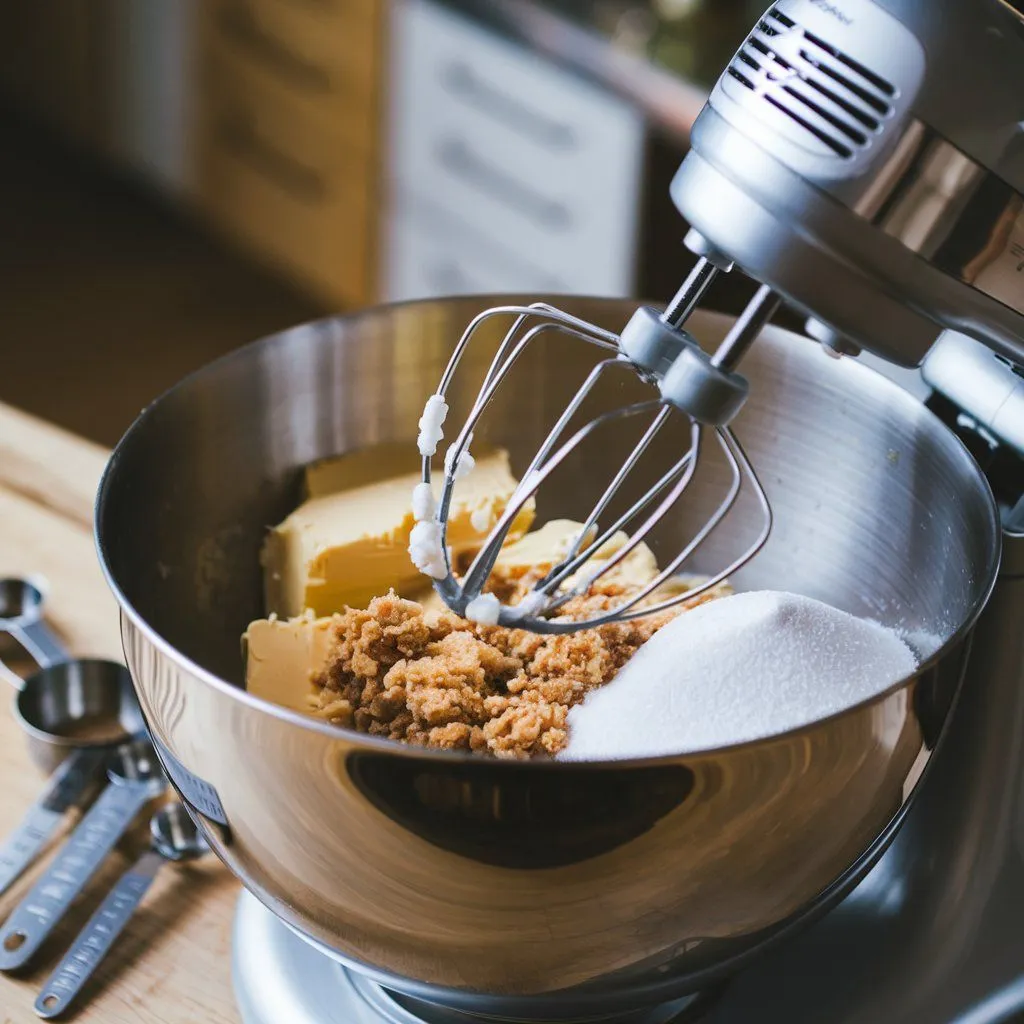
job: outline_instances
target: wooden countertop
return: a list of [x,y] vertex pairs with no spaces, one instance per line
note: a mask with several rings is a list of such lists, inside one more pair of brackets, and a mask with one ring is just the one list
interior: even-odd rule
[[[122,659],[117,608],[103,578],[94,549],[91,527],[93,498],[108,453],[100,447],[0,403],[0,578],[40,572],[49,580],[48,620],[73,652]],[[68,1019],[107,1024],[222,1024],[239,1021],[230,985],[230,927],[239,885],[212,854],[194,866],[164,869]],[[112,854],[85,894],[41,952],[30,972],[20,976],[0,975],[0,1023],[27,1024],[38,1020],[32,1008],[40,986],[119,873],[126,869],[142,844],[137,837]],[[0,836],[10,832],[39,793],[44,780],[30,763],[22,734],[11,713],[10,701],[0,702]],[[6,918],[40,870],[36,867],[0,898],[0,915]]]

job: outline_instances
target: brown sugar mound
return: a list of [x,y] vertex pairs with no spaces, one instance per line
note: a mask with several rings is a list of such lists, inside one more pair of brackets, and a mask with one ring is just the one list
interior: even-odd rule
[[[569,709],[591,690],[608,682],[643,643],[678,613],[721,594],[714,589],[696,600],[639,620],[604,625],[567,635],[543,636],[523,630],[475,624],[446,611],[430,611],[393,593],[374,599],[365,610],[349,609],[333,618],[332,647],[325,670],[314,678],[313,713],[334,723],[374,735],[437,748],[470,750],[503,758],[555,755],[567,742],[566,720]],[[618,603],[630,589],[610,582],[568,602],[561,611],[576,620],[588,619]],[[504,588],[499,580],[495,589],[508,593],[519,589],[510,580]]]

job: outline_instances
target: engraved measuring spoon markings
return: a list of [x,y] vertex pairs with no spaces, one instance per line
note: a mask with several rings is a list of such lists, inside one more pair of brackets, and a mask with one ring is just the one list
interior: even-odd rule
[[115,763],[109,772],[109,783],[78,824],[48,868],[13,911],[0,930],[0,970],[8,971],[23,967],[38,950],[67,910],[82,891],[145,804],[162,793],[167,784],[151,745],[142,739],[119,747]]
[[176,802],[160,808],[150,821],[151,847],[119,880],[76,938],[72,946],[43,986],[35,1004],[35,1011],[43,1018],[54,1017],[66,1011],[79,994],[123,930],[165,861],[182,862],[202,856],[209,848],[195,824],[182,804]]

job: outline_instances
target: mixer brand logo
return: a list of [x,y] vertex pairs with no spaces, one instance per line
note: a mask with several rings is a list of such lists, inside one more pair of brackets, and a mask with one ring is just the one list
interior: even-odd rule
[[810,0],[811,5],[817,8],[823,12],[832,16],[842,24],[848,26],[854,24],[854,18],[846,13],[838,6],[825,0]]

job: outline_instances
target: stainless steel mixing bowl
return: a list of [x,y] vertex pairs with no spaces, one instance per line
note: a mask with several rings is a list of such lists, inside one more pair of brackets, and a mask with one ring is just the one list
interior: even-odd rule
[[[856,362],[831,360],[809,341],[771,328],[744,362],[753,394],[736,427],[764,481],[777,516],[773,538],[736,584],[799,591],[910,631],[926,657],[919,675],[844,713],[765,741],[652,761],[614,764],[508,763],[419,750],[341,730],[257,699],[241,689],[240,633],[262,610],[258,551],[266,529],[295,506],[303,464],[347,449],[415,437],[417,417],[459,333],[474,313],[501,300],[489,297],[394,306],[302,326],[244,348],[186,380],[147,409],[118,446],[102,482],[97,509],[98,550],[122,609],[125,652],[145,714],[168,769],[220,856],[259,899],[310,940],[395,989],[422,998],[518,1018],[609,1013],[703,987],[838,898],[864,874],[895,829],[955,697],[966,637],[993,584],[999,551],[996,509],[984,479],[959,442],[913,398]],[[487,440],[508,446],[518,469],[593,358],[590,348],[540,345],[522,374],[511,377]],[[660,540],[672,549],[714,507],[725,474],[712,462]],[[752,503],[714,535],[701,557],[720,565],[758,522]],[[620,328],[634,307],[621,301],[559,300],[564,307],[609,328]],[[540,515],[581,513],[585,496],[567,482],[541,505]],[[699,313],[690,324],[708,344],[726,333],[728,318]],[[634,439],[604,438],[602,458],[616,459]],[[456,402],[456,420],[479,382],[471,378]]]

